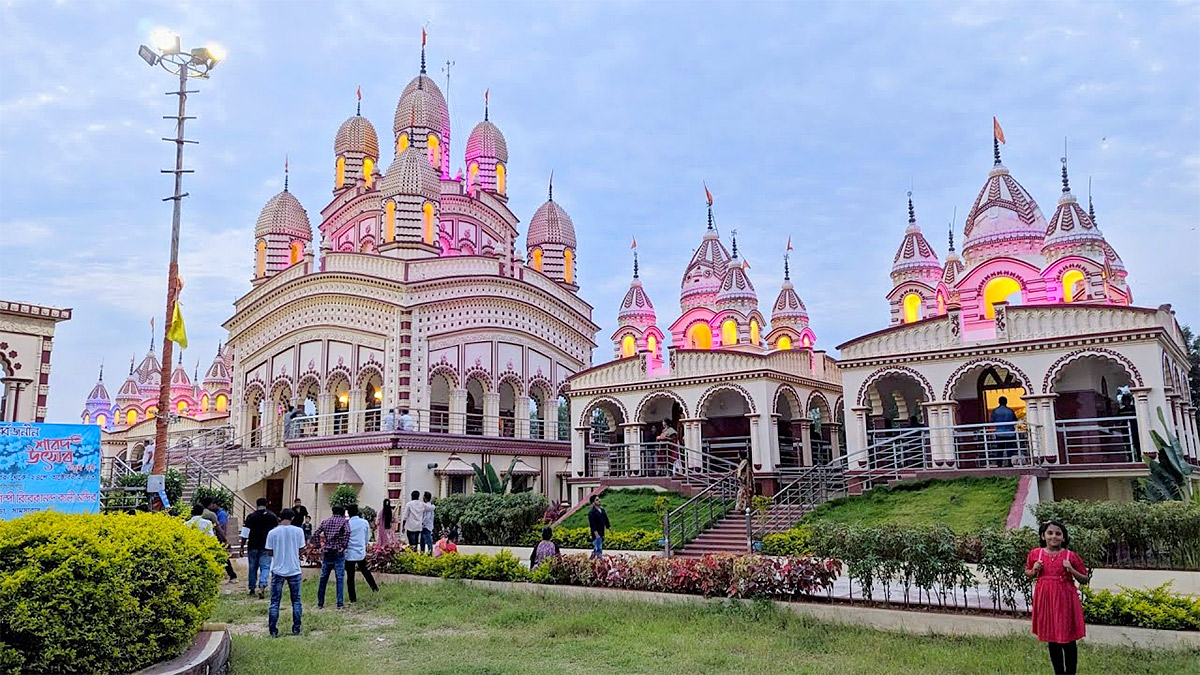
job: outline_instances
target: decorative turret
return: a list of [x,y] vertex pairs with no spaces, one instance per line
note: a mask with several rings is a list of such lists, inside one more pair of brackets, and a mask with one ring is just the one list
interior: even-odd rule
[[489,92],[485,92],[485,112],[483,121],[479,122],[471,132],[466,143],[465,158],[467,165],[467,193],[473,195],[479,190],[491,192],[502,199],[507,200],[507,173],[508,153],[505,139],[498,127],[489,121],[488,102]]
[[361,183],[368,189],[373,187],[379,155],[378,139],[375,128],[367,119],[361,116],[361,86],[358,90],[359,108],[355,115],[348,118],[339,128],[335,138],[334,149],[336,159],[335,182],[335,191]]
[[269,200],[262,210],[255,228],[256,251],[255,258],[255,273],[252,281],[257,284],[303,260],[306,253],[311,253],[312,230],[307,213],[295,196],[288,190],[288,163],[285,159],[285,180],[284,189]]
[[553,174],[551,174],[547,202],[540,206],[532,217],[526,237],[527,258],[529,266],[558,281],[574,288],[578,287],[575,273],[577,240],[573,223],[569,215],[553,198]]
[[683,312],[698,307],[712,307],[730,262],[730,254],[720,241],[714,225],[711,193],[705,188],[708,205],[708,222],[707,229],[700,245],[696,250],[683,275],[681,283],[680,306]]
[[908,223],[903,240],[894,257],[891,275],[894,285],[899,285],[907,281],[914,281],[934,287],[942,274],[942,267],[935,252],[924,237],[916,220],[911,191],[908,195]]
[[789,258],[785,255],[784,262],[785,271],[783,283],[780,292],[773,305],[770,321],[772,330],[783,327],[790,327],[800,330],[808,326],[809,320],[805,306],[801,299],[796,292],[790,278]]
[[1006,256],[1022,259],[1036,267],[1041,263],[1040,254],[1047,224],[1035,200],[1010,174],[1000,160],[999,143],[1002,139],[1002,131],[994,134],[994,164],[966,219],[963,246],[963,257],[968,267],[972,267],[990,258]]
[[732,242],[732,257],[726,266],[726,270],[715,298],[715,303],[718,310],[729,309],[735,309],[746,313],[757,309],[757,298],[755,290],[746,271],[746,264],[739,258],[736,239],[736,232],[734,232]]
[[1067,256],[1081,256],[1094,261],[1099,265],[1103,265],[1107,257],[1107,243],[1089,213],[1084,210],[1070,190],[1066,159],[1065,155],[1062,159],[1062,192],[1055,212],[1048,224],[1042,249],[1048,263],[1052,263]]
[[401,154],[411,145],[420,149],[439,177],[449,177],[450,133],[450,118],[445,98],[436,83],[426,75],[425,58],[426,35],[423,30],[422,38],[420,74],[409,83],[402,94],[396,108],[393,128],[396,140],[395,148],[397,156]]
[[[170,398],[174,411],[182,413],[188,410],[193,405],[194,385],[183,364],[183,350],[180,350],[178,363],[171,373]],[[178,403],[185,404],[181,407]]]
[[398,154],[380,182],[379,186],[383,210],[383,229],[381,250],[394,243],[423,245],[435,251],[440,200],[440,181],[438,173],[428,161],[425,152],[417,146],[409,146]]
[[96,424],[105,429],[109,428],[113,421],[113,405],[103,381],[103,365],[101,365],[98,380],[86,399],[85,406],[81,419],[84,424]]
[[632,356],[641,351],[648,351],[658,356],[664,336],[656,326],[656,313],[639,277],[636,241],[634,245],[633,277],[629,288],[623,299],[617,316],[618,327],[613,336],[615,357],[620,358]]
[[964,269],[964,265],[955,250],[954,241],[954,218],[949,225],[948,244],[948,251],[943,269],[942,282],[947,288],[952,288],[955,283],[962,273]]

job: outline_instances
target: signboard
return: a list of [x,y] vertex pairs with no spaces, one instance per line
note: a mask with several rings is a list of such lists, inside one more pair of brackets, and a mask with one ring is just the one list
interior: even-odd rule
[[64,513],[95,513],[99,511],[101,454],[100,449],[100,428],[95,425],[0,423],[0,520],[10,520],[35,511],[52,510]]

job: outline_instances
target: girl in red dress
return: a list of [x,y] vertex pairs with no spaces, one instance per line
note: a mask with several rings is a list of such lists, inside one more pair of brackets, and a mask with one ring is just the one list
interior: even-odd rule
[[1069,550],[1069,536],[1064,525],[1056,521],[1048,521],[1039,527],[1039,547],[1031,550],[1027,557],[1025,575],[1037,578],[1033,596],[1032,617],[1032,631],[1043,642],[1047,643],[1055,674],[1075,674],[1077,665],[1077,640],[1085,636],[1083,610],[1075,582],[1085,583],[1089,580],[1088,572],[1081,559],[1074,551]]

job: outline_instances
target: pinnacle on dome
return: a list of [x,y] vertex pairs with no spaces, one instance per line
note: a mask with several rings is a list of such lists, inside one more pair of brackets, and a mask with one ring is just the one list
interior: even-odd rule
[[621,327],[633,326],[641,329],[655,325],[656,321],[656,314],[652,303],[639,278],[638,259],[635,240],[633,255],[633,276],[629,288],[622,301],[618,314],[618,322]]
[[895,285],[910,280],[918,280],[929,284],[942,275],[942,266],[935,252],[924,237],[916,220],[912,192],[908,191],[908,222],[903,240],[894,257],[891,276]]
[[1046,221],[1034,199],[999,160],[999,145],[1005,142],[1003,131],[995,120],[993,140],[995,162],[965,221],[962,256],[967,266],[974,266],[994,257],[1014,257],[1036,265],[1040,264],[1040,253],[1047,227]]
[[1108,245],[1089,213],[1082,208],[1070,189],[1066,156],[1061,158],[1062,192],[1055,211],[1047,226],[1042,251],[1048,262],[1053,262],[1069,255],[1083,255],[1102,265],[1107,258]]
[[[801,329],[808,326],[808,317],[805,305],[796,292],[790,278],[789,254],[785,252],[784,257],[784,280],[779,293],[772,307],[772,312],[770,320],[772,330],[779,327],[789,326]],[[787,249],[790,250],[790,237]]]

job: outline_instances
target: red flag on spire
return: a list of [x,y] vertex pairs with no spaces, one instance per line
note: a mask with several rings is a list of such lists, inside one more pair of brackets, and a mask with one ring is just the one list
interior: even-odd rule
[[486,89],[485,90],[485,103],[486,105],[489,101],[490,88]]
[[361,85],[360,84],[357,88],[357,97],[358,101],[361,101],[362,99]]
[[786,251],[792,251],[793,249],[791,236],[789,235],[786,246]]
[[1002,128],[999,123],[996,117],[993,115],[994,133],[994,138],[1003,144],[1006,144],[1005,137]]
[[155,324],[155,319],[153,315],[150,319],[150,324],[153,331]]
[[289,157],[286,153],[285,156],[285,173],[288,173],[289,169]]
[[711,207],[713,204],[713,196],[704,182],[704,190],[706,195],[707,205]]
[[633,237],[631,245],[631,249],[636,249],[637,247],[636,237]]
[[422,27],[422,47],[426,47],[427,38],[427,34],[426,30]]

